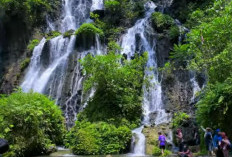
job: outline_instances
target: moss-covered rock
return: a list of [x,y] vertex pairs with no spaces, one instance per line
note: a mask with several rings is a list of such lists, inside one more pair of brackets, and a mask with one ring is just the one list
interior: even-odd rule
[[39,40],[37,39],[33,39],[35,40],[31,40],[28,46],[27,45],[27,49],[30,51],[33,51],[35,47],[39,44]]
[[88,50],[89,49],[93,46],[96,46],[96,37],[99,36],[101,40],[102,39],[103,39],[104,34],[102,30],[98,28],[94,25],[90,23],[84,23],[84,24],[80,26],[80,28],[76,30],[75,35],[77,36],[76,45],[76,49],[78,49],[78,51]]
[[27,68],[30,63],[30,58],[25,58],[20,64],[20,69],[22,73],[26,68]]
[[66,31],[63,35],[64,38],[68,38],[72,36],[74,34],[74,30],[70,30]]
[[94,26],[93,24],[89,23],[85,23],[81,25],[80,28],[76,30],[75,35],[94,35],[99,34],[101,36],[105,35],[104,34],[102,30]]
[[59,36],[63,34],[58,31],[50,31],[50,32],[45,34],[46,39],[49,40],[51,39]]

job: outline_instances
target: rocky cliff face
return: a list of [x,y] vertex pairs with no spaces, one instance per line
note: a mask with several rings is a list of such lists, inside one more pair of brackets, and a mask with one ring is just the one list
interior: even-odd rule
[[18,84],[16,77],[16,75],[19,75],[19,69],[18,71],[19,65],[19,60],[22,59],[25,54],[25,52],[27,45],[32,33],[32,29],[28,28],[26,24],[21,21],[19,17],[15,17],[11,19],[6,19],[3,15],[0,21],[0,70],[0,78],[1,76],[0,85],[1,83],[0,93],[10,93],[14,87],[16,87]]

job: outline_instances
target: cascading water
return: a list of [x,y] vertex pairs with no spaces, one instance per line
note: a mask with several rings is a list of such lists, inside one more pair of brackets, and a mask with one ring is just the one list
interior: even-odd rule
[[[141,126],[141,127],[136,129],[131,132],[136,135],[134,136],[136,137],[132,137],[138,139],[137,143],[135,145],[132,149],[133,154],[135,154],[137,156],[141,156],[145,155],[145,143],[146,139],[143,133],[142,132],[142,131],[144,127],[145,126]],[[135,139],[134,141],[136,141]]]
[[99,10],[103,10],[104,6],[104,0],[94,0],[92,3],[91,11]]
[[191,99],[192,104],[195,100],[195,99],[197,92],[199,92],[201,89],[197,81],[196,82],[196,78],[195,74],[194,74],[190,81],[192,83],[193,95]]
[[[156,54],[155,50],[156,40],[151,37],[153,30],[150,25],[149,20],[150,16],[155,11],[156,6],[153,2],[149,2],[145,4],[146,11],[147,9],[145,18],[138,20],[134,26],[128,30],[126,34],[123,36],[121,45],[123,50],[122,50],[121,54],[127,54],[128,59],[132,58],[137,51],[139,53],[148,52],[148,56],[147,69],[152,68],[154,70],[145,70],[145,77],[153,77],[150,81],[151,85],[149,88],[143,87],[144,94],[143,107],[144,112],[144,116],[142,124],[145,125],[149,125],[153,123],[157,125],[163,123],[167,123],[169,120],[169,116],[162,107],[163,107],[162,98],[162,92],[157,69],[157,65]],[[138,140],[134,148],[132,153],[135,155],[145,155],[145,137],[142,132],[143,126],[132,131]],[[156,113],[157,115],[155,122],[151,122],[150,115],[152,113]]]
[[[74,123],[76,119],[76,113],[80,110],[80,106],[82,98],[82,89],[83,77],[81,73],[81,67],[77,60],[82,58],[86,55],[90,53],[94,55],[97,54],[102,54],[103,50],[102,51],[101,46],[98,35],[96,38],[96,43],[92,47],[85,51],[77,52],[79,50],[74,50],[75,43],[77,42],[75,36],[71,36],[70,38],[65,38],[61,35],[48,41],[45,39],[41,40],[40,44],[35,47],[29,68],[24,80],[21,85],[22,89],[26,92],[33,90],[37,92],[46,94],[50,96],[55,99],[57,104],[60,105],[63,110],[66,117],[66,122],[68,127],[71,127]],[[103,1],[79,0],[63,0],[63,9],[61,17],[61,23],[57,26],[48,19],[48,30],[58,30],[63,33],[69,30],[75,30],[84,22],[88,21],[90,10],[101,6]]]

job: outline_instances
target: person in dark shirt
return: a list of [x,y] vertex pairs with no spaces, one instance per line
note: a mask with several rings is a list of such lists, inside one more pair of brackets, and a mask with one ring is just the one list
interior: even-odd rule
[[188,146],[186,145],[183,146],[183,151],[178,153],[179,156],[182,157],[193,157],[193,155]]
[[179,148],[179,152],[182,152],[183,150],[183,145],[184,147],[183,141],[184,143],[183,135],[181,129],[177,129],[177,131],[176,136]]
[[204,134],[205,141],[206,149],[208,152],[208,156],[212,156],[213,154],[213,140],[212,135],[211,128],[208,127],[205,129],[202,127],[201,127],[203,131],[205,131],[205,136]]

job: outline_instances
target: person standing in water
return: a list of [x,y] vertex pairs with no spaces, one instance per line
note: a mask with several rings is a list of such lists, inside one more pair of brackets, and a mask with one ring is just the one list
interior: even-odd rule
[[164,135],[163,136],[161,132],[158,132],[159,138],[158,137],[159,142],[159,146],[161,150],[162,155],[163,157],[164,153],[166,142],[166,137]]

